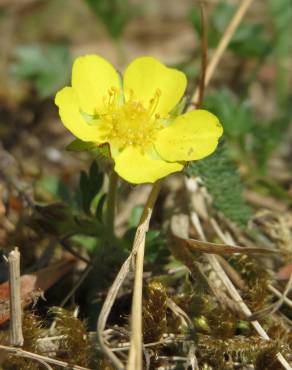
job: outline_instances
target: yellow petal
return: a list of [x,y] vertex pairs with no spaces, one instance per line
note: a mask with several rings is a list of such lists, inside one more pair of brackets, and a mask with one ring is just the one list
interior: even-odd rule
[[166,160],[172,162],[197,160],[209,155],[215,150],[219,139],[223,132],[222,126],[221,126],[217,117],[209,112],[204,110],[195,110],[177,117],[172,124],[158,133],[155,145],[155,147],[160,156]]
[[187,81],[184,73],[172,68],[168,68],[157,60],[151,57],[141,57],[134,60],[127,68],[124,74],[124,90],[126,94],[132,90],[136,99],[142,102],[147,109],[149,102],[154,96],[158,88],[162,92],[158,102],[158,105],[155,112],[163,116],[170,112],[180,100],[184,93],[186,87]]
[[80,112],[78,101],[75,91],[70,87],[65,87],[57,93],[55,99],[55,103],[59,108],[59,113],[62,121],[65,127],[69,130],[78,138],[84,141],[89,141],[93,142],[102,143],[102,131],[100,126],[91,125],[87,124]]
[[119,89],[120,87],[120,78],[112,65],[104,59],[97,55],[87,55],[79,57],[75,60],[72,71],[72,86],[77,94],[80,107],[85,113],[93,114],[104,106],[104,98],[108,99],[108,92],[111,87]]
[[147,183],[152,183],[159,179],[164,177],[173,172],[182,171],[183,165],[176,163],[168,163],[160,159],[152,159],[146,154],[142,154],[139,148],[129,146],[123,150],[121,154],[120,154],[114,158],[115,164],[115,171],[123,178],[127,181],[134,184]]

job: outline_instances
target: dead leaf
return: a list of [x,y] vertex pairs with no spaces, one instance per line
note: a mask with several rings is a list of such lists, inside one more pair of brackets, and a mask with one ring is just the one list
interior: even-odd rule
[[[20,280],[21,288],[21,299],[23,308],[26,307],[38,298],[41,294],[52,286],[72,269],[76,261],[75,258],[67,258],[64,260],[56,263],[52,265],[45,268],[39,270],[34,273],[30,274],[22,275]],[[1,284],[0,287],[0,325],[6,322],[10,318],[9,307],[9,281]]]

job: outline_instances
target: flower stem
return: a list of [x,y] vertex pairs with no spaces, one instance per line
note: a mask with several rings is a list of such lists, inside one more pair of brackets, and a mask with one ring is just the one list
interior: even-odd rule
[[118,176],[117,174],[113,169],[109,177],[109,185],[107,203],[106,218],[106,222],[108,230],[109,235],[112,237],[114,234],[114,223],[115,217],[116,199],[116,195],[118,180]]
[[131,330],[130,349],[128,359],[127,370],[143,370],[143,365],[142,357],[143,349],[143,339],[142,316],[142,301],[143,279],[143,268],[145,244],[146,234],[148,230],[150,221],[154,206],[161,188],[161,180],[158,180],[153,186],[146,203],[139,224],[137,228],[132,251],[136,251],[135,260],[135,272],[132,304],[131,317]]

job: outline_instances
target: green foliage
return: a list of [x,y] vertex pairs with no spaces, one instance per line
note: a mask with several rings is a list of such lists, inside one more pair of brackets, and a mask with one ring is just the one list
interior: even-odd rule
[[141,205],[138,205],[132,209],[130,217],[128,221],[129,228],[136,228],[138,225],[143,212],[143,208],[145,208]]
[[85,0],[86,2],[95,14],[97,16],[101,19],[105,26],[108,32],[113,39],[118,39],[121,37],[125,27],[132,15],[131,12],[130,5],[128,0],[106,0],[108,1],[100,0]]
[[98,160],[106,160],[111,159],[110,151],[109,146],[108,144],[105,144],[97,146],[97,144],[93,142],[85,142],[79,139],[74,139],[70,144],[66,146],[66,150],[70,152],[85,152],[83,151],[89,152],[93,155],[92,156]]
[[82,207],[85,213],[90,214],[90,209],[92,202],[95,197],[100,191],[102,187],[104,178],[103,173],[99,171],[96,161],[93,161],[88,174],[84,171],[81,171],[80,177],[79,188],[80,190]]
[[190,162],[185,171],[188,176],[199,176],[212,196],[214,205],[218,210],[222,211],[225,216],[239,225],[245,225],[251,216],[251,210],[243,200],[242,195],[243,187],[236,167],[228,155],[222,143],[214,154],[202,160]]
[[70,202],[71,198],[70,194],[68,189],[62,180],[55,176],[45,176],[36,182],[36,188],[40,188],[43,191],[47,192],[51,194],[55,200],[65,201],[66,202]]
[[54,95],[56,91],[65,85],[69,80],[70,76],[71,58],[69,50],[67,46],[63,44],[49,44],[45,46],[37,45],[30,45],[18,47],[15,52],[15,56],[16,60],[11,69],[11,73],[15,78],[25,80],[31,80],[35,82],[35,86],[38,93],[41,98],[45,98]]
[[[277,77],[276,86],[278,101],[281,105],[289,101],[289,89],[291,94],[291,76],[290,71],[292,47],[292,40],[291,36],[292,32],[292,7],[291,0],[268,0],[268,7],[272,17],[273,27],[273,34],[271,42],[273,44],[274,52],[274,56],[277,68]],[[290,57],[290,63],[288,62]]]
[[[231,41],[228,46],[229,50],[243,57],[258,57],[264,54],[269,46],[265,29],[263,25],[259,23],[252,23],[244,21],[239,26],[233,36]],[[217,46],[220,39],[236,9],[236,6],[222,1],[216,5],[209,18],[208,25],[208,44],[210,48],[214,48]],[[200,34],[201,30],[201,20],[199,7],[194,7],[190,9],[189,17],[190,21],[197,33]]]
[[204,108],[209,110],[218,116],[224,128],[224,133],[233,151],[233,156],[239,161],[244,157],[246,165],[256,166],[259,171],[264,171],[268,160],[270,156],[280,143],[291,122],[290,116],[292,111],[291,107],[287,107],[287,109],[276,116],[268,120],[261,120],[255,116],[252,110],[248,99],[238,99],[230,90],[222,89],[213,92],[207,95],[204,102]]
[[36,212],[33,217],[32,224],[33,226],[57,237],[61,239],[66,237],[79,235],[78,242],[86,248],[90,250],[95,249],[88,237],[93,236],[95,248],[99,244],[98,240],[106,237],[106,228],[103,222],[103,210],[106,198],[106,195],[102,192],[104,177],[103,173],[99,171],[97,164],[94,160],[88,173],[81,171],[79,186],[74,192],[70,192],[69,190],[61,180],[52,176],[45,177],[37,182],[37,187],[51,194],[56,202],[49,204],[40,204],[35,207]]

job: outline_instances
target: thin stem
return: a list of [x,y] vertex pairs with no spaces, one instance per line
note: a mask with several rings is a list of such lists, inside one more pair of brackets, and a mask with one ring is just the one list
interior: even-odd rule
[[[159,193],[161,185],[159,180],[152,188],[145,205],[139,224],[137,228],[131,253],[128,258],[124,262],[111,287],[109,290],[98,318],[97,327],[97,332],[100,345],[101,348],[118,370],[124,370],[124,365],[108,346],[104,337],[104,331],[106,324],[109,315],[119,290],[130,270],[131,266],[135,267],[135,261],[137,264],[137,254],[142,245],[144,251],[145,235],[148,230],[150,220],[155,202]],[[141,348],[140,354],[140,358],[142,358],[142,333],[140,330],[138,341],[140,340],[138,348]],[[137,327],[133,321],[137,318],[132,314],[132,330],[136,330]],[[140,318],[140,326],[142,315],[142,310],[141,305],[138,314]],[[132,349],[134,340],[132,335],[131,342],[131,347]],[[139,367],[132,367],[132,369],[139,370]],[[134,288],[134,295],[137,290],[137,288]],[[133,305],[132,313],[134,308],[134,303]],[[135,275],[135,281],[137,280]],[[140,298],[138,302],[141,302]],[[135,340],[136,342],[136,335]]]
[[[211,79],[221,58],[237,28],[249,7],[254,0],[242,0],[238,8],[226,29],[214,53],[210,62],[207,67],[205,79],[205,87],[207,86]],[[198,100],[200,87],[198,87],[195,92],[191,100],[195,104]],[[191,110],[191,104],[189,108]]]
[[205,5],[202,1],[199,5],[200,6],[201,18],[201,74],[200,78],[198,96],[198,100],[196,103],[196,108],[199,109],[202,105],[204,96],[205,88],[205,82],[206,74],[208,59],[208,41],[207,37],[208,31],[208,27],[207,18],[205,12]]
[[106,221],[108,229],[109,235],[112,236],[114,235],[114,224],[115,218],[116,198],[117,187],[118,181],[118,177],[117,173],[113,170],[112,171],[109,178],[109,186],[107,202]]
[[138,226],[134,242],[133,249],[137,249],[135,261],[136,266],[135,273],[134,288],[132,304],[131,321],[131,334],[130,348],[128,360],[127,370],[143,370],[143,365],[142,352],[143,346],[142,323],[142,301],[143,279],[143,268],[146,232],[148,231],[150,219],[152,214],[153,209],[161,187],[161,181],[157,181],[154,185],[148,199]]

